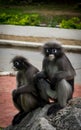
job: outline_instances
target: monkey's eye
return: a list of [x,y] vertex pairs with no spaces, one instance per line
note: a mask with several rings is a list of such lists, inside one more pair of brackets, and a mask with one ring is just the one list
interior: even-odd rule
[[20,64],[17,60],[14,64],[15,67],[19,66]]
[[47,54],[49,51],[49,49],[46,49]]
[[19,62],[15,62],[16,65],[19,65]]
[[57,49],[52,49],[52,53],[54,54],[57,53]]
[[48,49],[46,49],[46,53],[49,53],[51,51]]

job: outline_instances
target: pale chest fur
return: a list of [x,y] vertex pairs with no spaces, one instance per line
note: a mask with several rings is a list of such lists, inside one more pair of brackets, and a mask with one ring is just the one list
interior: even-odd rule
[[52,62],[49,62],[47,66],[46,65],[46,70],[48,77],[52,78],[54,75],[58,70],[58,69],[57,65]]

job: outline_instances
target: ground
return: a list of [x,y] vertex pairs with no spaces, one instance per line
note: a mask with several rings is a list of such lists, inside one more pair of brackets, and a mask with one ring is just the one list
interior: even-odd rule
[[[11,122],[13,118],[14,115],[18,112],[16,108],[14,106],[12,100],[12,95],[11,97],[12,90],[16,88],[16,80],[15,76],[0,76],[0,127],[7,127],[10,123],[11,125]],[[73,97],[80,97],[81,95],[81,88],[80,90],[81,86],[81,85],[79,85],[75,84],[75,89]]]
[[25,36],[20,36],[6,35],[1,35],[0,33],[0,39],[13,40],[23,41],[32,42],[37,42],[44,43],[48,41],[57,40],[61,41],[63,44],[68,45],[80,45],[81,47],[81,40],[75,40],[65,39],[57,38],[51,37],[53,38],[43,37],[35,37],[29,36],[31,37],[27,36],[29,37]]

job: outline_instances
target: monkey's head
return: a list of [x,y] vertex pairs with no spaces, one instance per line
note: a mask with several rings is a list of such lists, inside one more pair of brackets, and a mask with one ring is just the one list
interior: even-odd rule
[[29,63],[26,58],[25,58],[21,56],[15,56],[12,60],[11,62],[13,63],[14,70],[18,70],[17,71],[26,69],[28,67]]
[[55,59],[56,58],[58,58],[62,56],[64,52],[64,51],[60,43],[56,42],[49,42],[45,44],[43,48],[43,53],[45,57],[46,57],[51,61]]

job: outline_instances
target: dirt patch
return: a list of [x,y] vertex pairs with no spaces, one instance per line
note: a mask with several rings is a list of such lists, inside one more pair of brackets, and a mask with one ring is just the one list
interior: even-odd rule
[[42,15],[48,16],[49,15],[50,16],[61,15],[74,16],[81,16],[81,13],[79,12],[72,11],[70,10],[71,11],[66,10],[68,11],[64,10],[56,10],[58,9],[54,10],[42,9],[38,10],[36,10],[30,11],[26,10],[28,11],[25,10],[24,13],[38,13]]
[[61,15],[74,16],[81,16],[81,14],[78,12],[70,11],[66,11],[62,10],[64,11],[58,10],[60,11],[56,10],[50,11],[46,10],[42,10],[40,11],[36,11],[40,14],[42,14],[46,16],[50,15],[53,16],[57,15]]
[[43,37],[33,37],[29,36],[31,37],[24,36],[20,36],[6,35],[0,35],[0,39],[13,40],[21,41],[32,42],[44,43],[48,41],[58,40],[64,44],[65,45],[77,45],[81,46],[81,40],[71,40],[58,38],[51,37],[53,38]]

